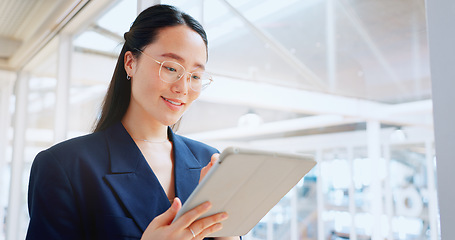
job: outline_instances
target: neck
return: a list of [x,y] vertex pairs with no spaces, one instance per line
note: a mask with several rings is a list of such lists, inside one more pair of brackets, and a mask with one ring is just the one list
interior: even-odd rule
[[136,139],[147,140],[151,142],[163,142],[167,141],[168,137],[167,130],[168,126],[166,126],[156,121],[151,120],[149,121],[142,117],[138,116],[133,117],[127,113],[124,117],[121,122],[132,138]]

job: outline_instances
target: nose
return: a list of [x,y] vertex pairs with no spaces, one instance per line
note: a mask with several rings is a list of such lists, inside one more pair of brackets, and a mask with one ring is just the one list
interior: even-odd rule
[[184,73],[184,75],[177,81],[173,83],[172,82],[171,90],[176,93],[182,93],[185,95],[187,95],[189,90],[190,84],[190,80],[191,82],[190,75],[192,75],[188,73]]

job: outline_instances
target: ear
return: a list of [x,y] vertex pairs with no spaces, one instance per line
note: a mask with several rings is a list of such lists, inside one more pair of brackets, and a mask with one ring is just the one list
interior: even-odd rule
[[135,73],[136,69],[136,59],[132,53],[131,51],[127,51],[124,56],[124,67],[126,72],[128,76],[132,76]]

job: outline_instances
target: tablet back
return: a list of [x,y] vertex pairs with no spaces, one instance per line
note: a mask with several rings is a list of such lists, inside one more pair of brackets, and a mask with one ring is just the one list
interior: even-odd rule
[[316,163],[313,158],[307,155],[288,154],[231,147],[222,152],[219,160],[212,168],[207,175],[190,196],[177,215],[176,219],[182,214],[187,211],[206,201],[212,202],[212,209],[202,217],[208,216],[224,211],[229,214],[229,218],[223,222],[223,228],[209,237],[236,236],[246,235],[267,213],[272,208],[314,167]]

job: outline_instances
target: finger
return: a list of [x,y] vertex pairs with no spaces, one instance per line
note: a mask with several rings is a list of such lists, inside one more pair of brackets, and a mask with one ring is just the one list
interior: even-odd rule
[[202,169],[207,169],[207,171],[214,165],[219,158],[220,154],[216,153],[211,156],[211,161]]
[[173,202],[170,208],[162,214],[155,218],[156,220],[151,223],[157,224],[156,225],[157,227],[161,226],[168,225],[173,221],[178,211],[181,209],[182,205],[180,199],[176,197]]
[[211,156],[211,160],[206,166],[201,169],[200,177],[200,181],[204,178],[213,165],[218,161],[220,154],[216,153]]
[[211,168],[218,158],[219,157],[217,157],[214,155],[216,154],[212,155],[211,160],[206,166],[202,168],[203,171],[207,171]]
[[211,162],[209,162],[213,165],[219,158],[220,154],[218,153],[214,153],[216,154],[213,154],[211,158]]
[[174,226],[179,229],[182,229],[187,228],[197,219],[211,208],[211,203],[207,201],[203,203],[192,209],[184,214],[176,221]]
[[227,219],[228,218],[228,214],[224,212],[216,214],[200,219],[196,221],[192,224],[190,226],[193,231],[198,235],[206,229],[211,227],[211,226],[216,224]]
[[213,233],[218,231],[222,229],[222,224],[220,223],[216,223],[207,228],[205,228],[202,232],[197,235],[196,239],[201,239],[201,240]]
[[191,234],[192,239],[196,239],[197,236],[195,232],[189,227],[187,229]]

